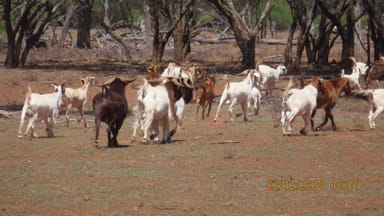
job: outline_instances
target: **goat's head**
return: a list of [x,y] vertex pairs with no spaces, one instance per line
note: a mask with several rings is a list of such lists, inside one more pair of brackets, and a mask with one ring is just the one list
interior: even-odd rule
[[65,96],[65,82],[63,82],[63,83],[59,85],[51,84],[53,86],[54,90],[54,92],[58,93],[59,98],[60,98],[58,102],[58,107],[62,107],[60,106],[65,105],[65,102],[63,100],[63,96]]
[[91,84],[93,85],[95,82],[95,76],[91,75],[87,75],[89,76],[80,79],[81,82],[83,87],[85,86],[89,86],[87,85]]
[[281,65],[278,66],[277,69],[281,75],[286,74],[287,74],[287,70],[286,66],[281,64]]
[[147,80],[151,80],[160,78],[160,75],[158,69],[159,69],[159,65],[152,65],[148,67],[147,70],[146,78]]
[[318,89],[316,90],[320,90],[323,86],[324,79],[320,77],[314,77],[311,82],[310,84],[311,84],[316,88]]
[[102,95],[105,97],[108,93],[110,91],[116,92],[124,94],[125,92],[125,86],[132,82],[136,80],[136,78],[126,79],[121,79],[117,77],[114,77],[104,82],[101,87],[102,87]]

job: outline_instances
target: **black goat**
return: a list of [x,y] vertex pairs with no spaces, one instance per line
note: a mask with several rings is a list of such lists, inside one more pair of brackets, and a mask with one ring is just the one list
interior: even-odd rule
[[98,139],[100,126],[101,122],[105,122],[108,126],[107,130],[108,140],[108,147],[116,147],[119,145],[117,140],[117,136],[119,131],[128,112],[128,103],[126,99],[125,90],[125,86],[137,79],[123,80],[117,77],[109,80],[105,82],[102,86],[102,92],[94,96],[93,101],[93,109],[95,117],[95,125],[96,129],[95,140],[95,144],[98,144]]

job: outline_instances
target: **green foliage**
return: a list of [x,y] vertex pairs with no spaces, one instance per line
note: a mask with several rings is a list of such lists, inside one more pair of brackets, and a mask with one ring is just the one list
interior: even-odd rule
[[289,6],[285,0],[274,0],[272,4],[271,16],[272,18],[276,23],[276,29],[280,31],[289,29],[290,25],[291,25],[292,21],[291,11]]
[[[276,22],[276,27],[278,31],[288,30],[292,22],[291,10],[288,4],[285,0],[273,0],[272,3],[272,8],[270,13],[271,17],[272,20]],[[258,5],[254,8],[253,12],[253,16],[252,18],[255,23],[258,21],[265,7],[265,1],[258,3]]]

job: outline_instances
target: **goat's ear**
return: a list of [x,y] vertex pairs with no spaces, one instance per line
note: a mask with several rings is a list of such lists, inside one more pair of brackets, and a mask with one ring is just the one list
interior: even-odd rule
[[159,69],[159,65],[157,64],[156,66],[155,64],[153,68],[155,68],[153,69],[157,71]]

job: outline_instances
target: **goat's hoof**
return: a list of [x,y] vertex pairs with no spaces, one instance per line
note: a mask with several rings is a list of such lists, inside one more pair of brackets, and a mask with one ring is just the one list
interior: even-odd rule
[[21,139],[19,138],[23,138],[23,134],[18,134],[18,138]]
[[307,134],[307,132],[306,131],[302,129],[301,131],[300,129],[300,134],[306,136]]
[[157,136],[153,134],[151,135],[150,136],[150,140],[154,140],[156,137]]
[[213,119],[214,124],[217,120],[216,117],[215,119]]
[[322,128],[321,127],[317,127],[316,130],[317,131],[321,131]]
[[147,145],[148,144],[148,140],[147,139],[143,139],[141,142],[142,144]]

